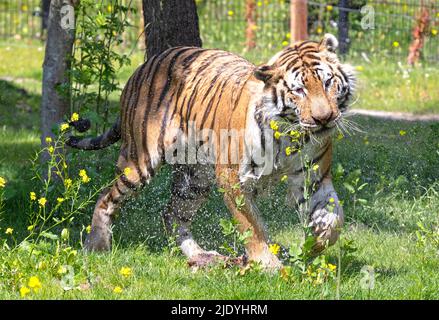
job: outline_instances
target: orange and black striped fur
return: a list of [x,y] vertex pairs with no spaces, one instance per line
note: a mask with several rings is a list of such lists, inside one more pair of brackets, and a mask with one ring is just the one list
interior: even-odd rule
[[[111,232],[110,228],[114,214],[123,199],[149,181],[176,145],[190,144],[191,132],[213,132],[218,138],[222,130],[243,132],[234,148],[220,146],[220,139],[211,141],[214,151],[213,164],[189,163],[190,151],[182,163],[174,164],[174,178],[171,201],[164,213],[169,226],[177,223],[179,245],[194,264],[203,264],[219,257],[215,251],[204,251],[193,239],[189,229],[191,219],[206,198],[213,180],[225,190],[224,199],[233,216],[238,220],[241,231],[251,229],[252,235],[246,246],[248,259],[261,262],[265,267],[279,267],[281,262],[268,250],[268,241],[254,201],[255,190],[280,180],[281,176],[288,175],[288,199],[292,203],[301,205],[306,202],[309,208],[308,219],[316,237],[318,250],[336,241],[344,217],[331,181],[330,172],[332,153],[331,133],[345,110],[354,85],[352,70],[338,61],[335,52],[337,41],[331,34],[319,42],[307,41],[294,44],[274,56],[268,64],[256,67],[246,60],[229,52],[191,47],[171,48],[159,55],[151,57],[129,78],[121,97],[121,110],[119,120],[106,134],[96,138],[71,137],[67,144],[80,149],[99,149],[121,140],[120,154],[117,165],[119,177],[112,187],[102,194],[95,207],[91,230],[85,246],[92,251],[110,249]],[[304,132],[303,151],[319,169],[311,176],[314,187],[310,200],[303,197],[304,168],[297,155],[286,157],[283,151],[288,144],[287,139],[266,139],[274,134],[270,128],[270,120],[287,121]],[[253,156],[260,151],[273,154],[270,169],[267,163],[257,164]],[[244,200],[237,206],[237,197]]]

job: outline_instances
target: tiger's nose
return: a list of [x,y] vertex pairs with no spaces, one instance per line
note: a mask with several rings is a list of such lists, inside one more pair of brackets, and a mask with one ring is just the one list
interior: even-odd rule
[[316,101],[312,103],[311,108],[311,117],[316,122],[314,123],[323,125],[328,123],[332,118],[333,117],[333,113],[332,109],[328,103],[327,101],[321,101],[321,99],[318,100],[320,101]]

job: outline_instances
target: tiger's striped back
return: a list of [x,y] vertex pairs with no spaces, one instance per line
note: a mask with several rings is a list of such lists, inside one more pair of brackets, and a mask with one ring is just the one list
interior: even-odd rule
[[197,130],[210,129],[216,131],[223,129],[241,128],[245,125],[249,96],[244,89],[246,83],[252,75],[255,66],[244,59],[231,53],[219,50],[209,50],[191,47],[172,48],[157,56],[153,57],[141,66],[137,70],[129,80],[121,97],[121,125],[122,140],[127,150],[127,157],[135,161],[137,170],[143,175],[151,171],[155,164],[162,157],[165,150],[170,144],[174,143],[178,132],[188,134],[188,124],[193,122]]

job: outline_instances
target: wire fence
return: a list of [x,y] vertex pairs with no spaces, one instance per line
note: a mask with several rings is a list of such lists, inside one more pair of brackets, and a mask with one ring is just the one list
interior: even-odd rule
[[[308,0],[308,28],[311,39],[318,39],[326,32],[338,34],[340,24],[340,13],[345,11],[348,15],[349,34],[346,40],[349,47],[349,56],[385,57],[391,59],[403,59],[407,57],[410,44],[413,39],[412,32],[423,9],[428,11],[428,25],[421,57],[424,62],[435,63],[439,62],[439,0],[352,0],[347,1],[331,0]],[[200,21],[200,28],[204,46],[224,49],[244,55],[256,62],[261,62],[290,43],[290,0],[196,0]],[[43,34],[42,29],[42,15],[41,0],[0,0],[0,39],[41,39]],[[135,41],[141,32],[141,0],[133,0],[133,5],[138,10],[129,18],[133,26],[124,37],[128,43]],[[102,3],[108,3],[112,0],[103,0]],[[346,2],[350,4],[346,6],[339,5]],[[252,3],[253,7],[248,6]]]

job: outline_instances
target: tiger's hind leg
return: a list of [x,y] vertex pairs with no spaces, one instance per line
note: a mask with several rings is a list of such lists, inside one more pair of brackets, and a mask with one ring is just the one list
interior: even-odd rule
[[189,266],[205,266],[220,261],[224,261],[228,259],[215,251],[207,251],[201,248],[194,239],[190,229],[191,223],[195,215],[208,198],[215,177],[213,169],[209,166],[205,165],[173,165],[173,172],[172,192],[171,199],[163,215],[168,234],[174,235],[179,246],[184,254],[189,260]]
[[116,212],[120,207],[122,201],[130,196],[135,191],[141,188],[144,184],[150,180],[151,174],[147,173],[142,173],[142,178],[139,174],[134,163],[125,160],[124,156],[120,156],[118,163],[118,175],[113,185],[102,192],[95,206],[91,226],[91,233],[87,236],[84,247],[88,251],[105,251],[111,249],[112,228],[112,223]]

